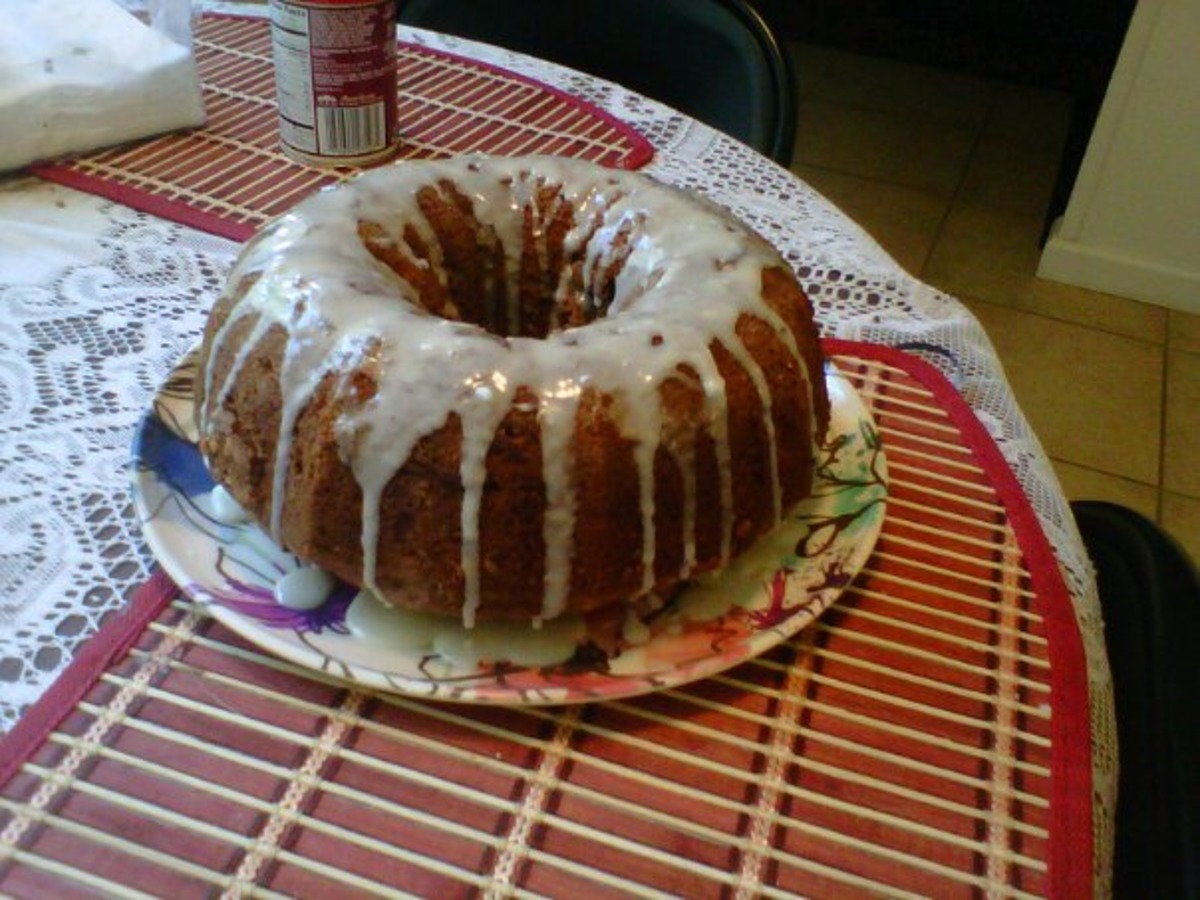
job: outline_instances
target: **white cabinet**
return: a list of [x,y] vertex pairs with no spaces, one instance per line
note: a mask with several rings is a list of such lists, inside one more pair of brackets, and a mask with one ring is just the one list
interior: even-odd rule
[[1055,224],[1040,261],[1039,276],[1200,314],[1200,0],[1141,0],[1136,8],[1065,213]]

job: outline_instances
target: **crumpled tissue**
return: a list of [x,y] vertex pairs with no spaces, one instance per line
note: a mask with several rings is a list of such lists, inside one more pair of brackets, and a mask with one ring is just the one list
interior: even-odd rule
[[1,0],[0,5],[0,172],[65,154],[113,145],[167,131],[203,125],[205,116],[196,68],[190,48],[143,22],[112,0]]

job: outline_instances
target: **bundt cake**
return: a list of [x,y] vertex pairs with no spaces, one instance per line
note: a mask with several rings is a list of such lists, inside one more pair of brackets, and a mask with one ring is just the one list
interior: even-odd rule
[[244,248],[205,329],[196,399],[201,450],[214,477],[288,550],[402,608],[459,615],[469,628],[479,617],[546,619],[670,591],[693,575],[722,567],[811,492],[814,451],[828,424],[829,406],[811,307],[789,267],[766,242],[715,205],[644,176],[557,158],[469,158],[390,165],[314,195],[265,228]]

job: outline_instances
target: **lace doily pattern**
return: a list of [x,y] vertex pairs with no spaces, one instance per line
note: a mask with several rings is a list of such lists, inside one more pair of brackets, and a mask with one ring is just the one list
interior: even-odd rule
[[[0,304],[8,313],[0,330],[0,471],[4,471],[5,495],[0,511],[0,598],[0,730],[11,728],[22,710],[40,696],[109,611],[116,609],[147,576],[152,562],[131,507],[128,470],[132,432],[169,367],[198,339],[206,311],[222,284],[235,246],[109,203],[101,203],[63,189],[17,182],[1,193]],[[50,236],[51,226],[63,257],[94,257],[50,272],[37,265],[30,281],[19,276],[31,267],[24,251]],[[62,209],[58,222],[28,224],[16,197],[31,194]],[[83,221],[89,231],[72,233],[72,221]],[[90,215],[71,216],[77,207],[92,207]],[[104,223],[97,233],[89,230],[96,221]]]
[[[107,612],[119,606],[152,565],[131,515],[126,467],[133,430],[161,378],[196,339],[237,248],[227,242],[59,188],[12,180],[0,194],[0,268],[5,274],[0,301],[9,314],[0,331],[5,350],[0,369],[0,466],[9,487],[0,515],[5,547],[0,566],[0,726],[6,729],[49,685]],[[580,95],[641,131],[658,149],[646,171],[726,205],[779,247],[804,280],[826,335],[905,347],[924,354],[954,380],[1019,477],[1057,553],[1077,608],[1091,669],[1094,734],[1113,735],[1111,691],[1091,570],[1052,466],[1018,407],[985,332],[961,304],[911,277],[840,210],[778,166],[735,141],[656,103],[587,76],[503,51],[419,31],[405,37],[451,52],[467,53]],[[78,214],[51,232],[24,222],[22,203],[59,204]],[[1098,807],[1111,813],[1116,778],[1113,753],[1097,752],[1095,779]],[[1101,814],[1097,847],[1112,845]]]

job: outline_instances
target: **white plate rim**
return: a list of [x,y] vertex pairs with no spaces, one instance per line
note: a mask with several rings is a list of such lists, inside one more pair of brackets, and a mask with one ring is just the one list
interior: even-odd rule
[[[829,362],[825,370],[834,418],[823,455],[835,468],[818,475],[817,495],[789,514],[790,521],[805,517],[805,534],[826,541],[813,524],[830,517],[831,496],[845,501],[847,490],[856,494],[850,505],[852,527],[832,534],[823,550],[796,568],[794,554],[781,561],[775,578],[759,587],[768,594],[774,589],[782,611],[778,620],[744,634],[730,646],[674,665],[610,674],[583,669],[573,674],[551,668],[555,675],[539,679],[535,670],[502,666],[438,677],[413,673],[424,660],[402,659],[403,665],[368,664],[353,658],[371,650],[388,659],[388,648],[371,648],[360,636],[268,626],[222,602],[214,582],[213,553],[220,553],[219,540],[202,530],[190,529],[181,491],[164,482],[149,458],[148,435],[165,431],[180,444],[170,451],[186,455],[189,440],[194,457],[186,466],[201,466],[191,413],[196,350],[187,353],[162,386],[139,426],[134,448],[133,495],[145,539],[166,573],[194,600],[205,606],[215,619],[257,647],[308,670],[366,687],[412,696],[465,703],[540,705],[625,698],[709,677],[770,650],[809,625],[835,601],[867,562],[883,527],[888,495],[886,458],[872,415],[845,375]],[[746,615],[762,614],[768,595],[759,596],[684,635],[688,639],[722,629],[736,616],[744,628]],[[628,646],[604,664],[652,656],[656,642],[666,645],[666,633],[653,636],[645,646]],[[847,488],[841,481],[854,481],[836,466],[856,466],[866,484]],[[754,588],[740,582],[729,589],[753,592]],[[189,536],[186,546],[176,539],[178,529]]]

